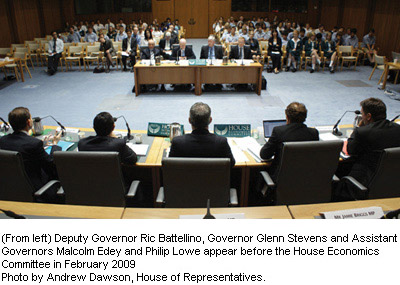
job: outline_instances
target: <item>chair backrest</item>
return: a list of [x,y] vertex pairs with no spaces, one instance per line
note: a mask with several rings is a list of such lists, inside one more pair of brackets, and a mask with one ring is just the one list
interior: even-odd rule
[[380,65],[384,65],[385,63],[385,58],[386,57],[382,56],[375,55],[375,60],[376,64]]
[[259,42],[261,49],[261,50],[266,51],[268,50],[268,41],[261,41]]
[[64,49],[66,47],[75,46],[75,43],[64,43]]
[[13,50],[14,50],[18,47],[23,48],[26,46],[23,44],[11,44],[12,51]]
[[28,46],[30,44],[35,44],[38,42],[34,41],[26,41],[24,42],[25,46]]
[[34,38],[34,40],[36,43],[40,43],[42,40],[46,40],[46,38]]
[[29,53],[30,51],[28,47],[17,47],[15,48],[15,52],[21,53],[19,52]]
[[345,53],[347,54],[351,54],[353,50],[353,47],[351,46],[339,46],[339,52]]
[[14,52],[13,57],[14,58],[21,58],[19,59],[25,60],[27,57],[27,53],[23,52]]
[[399,189],[400,181],[399,169],[400,163],[400,147],[394,148],[385,149],[382,153],[378,166],[373,178],[367,188],[369,189],[369,199],[374,199],[400,197],[400,187]]
[[40,50],[40,45],[36,43],[32,44],[28,44],[27,47],[29,48],[30,52],[36,52],[39,48]]
[[276,192],[276,201],[278,205],[291,205],[329,202],[331,199],[331,189],[333,176],[337,168],[343,143],[342,141],[314,141],[312,142],[290,142],[284,143],[280,163],[276,180],[277,185]]
[[78,45],[76,46],[81,47],[85,47],[91,44],[88,42],[81,42],[76,44]]
[[68,49],[68,55],[72,55],[76,53],[82,53],[83,51],[83,46],[69,46]]
[[[180,47],[179,44],[173,44],[172,47],[174,49],[178,49]],[[188,44],[185,46],[193,50],[193,45],[192,44]]]
[[89,55],[94,52],[99,52],[100,50],[100,46],[87,46],[86,49],[86,54]]
[[47,41],[52,40],[53,36],[52,38],[52,35],[46,35],[46,38],[45,38]]
[[110,206],[121,207],[125,206],[125,189],[119,156],[118,152],[54,152],[54,158],[60,181],[65,193],[65,199],[67,204],[81,205]]
[[[100,47],[100,42],[94,42],[93,41],[92,46],[96,46]],[[114,42],[113,41],[113,43],[114,43]]]
[[195,207],[205,207],[207,199],[209,198],[213,207],[227,207],[229,204],[230,180],[230,160],[226,158],[167,158],[162,161],[162,168],[165,202],[165,206],[169,208],[178,207],[184,207],[188,208]]
[[8,54],[9,52],[10,54],[10,48],[0,48],[0,56],[3,56]]
[[48,52],[49,44],[47,43],[42,43],[42,50],[45,54],[46,53]]
[[29,179],[25,171],[22,157],[20,153],[12,151],[0,150],[0,200],[4,200],[26,202],[33,202],[33,196],[34,188]]
[[122,50],[122,42],[114,42],[113,45],[113,47],[115,51],[119,51]]
[[392,50],[392,56],[393,60],[398,59],[396,60],[400,61],[400,53],[394,52]]

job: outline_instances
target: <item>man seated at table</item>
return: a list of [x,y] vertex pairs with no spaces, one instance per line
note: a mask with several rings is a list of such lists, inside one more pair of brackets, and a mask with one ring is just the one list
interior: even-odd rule
[[48,48],[48,74],[50,75],[54,75],[57,71],[58,65],[61,57],[64,50],[64,44],[62,40],[58,38],[57,33],[53,31],[52,37],[53,35],[53,40],[49,41]]
[[[151,60],[151,61],[154,66],[155,62],[155,59],[156,57],[161,55],[161,53],[159,49],[157,48],[155,48],[155,41],[152,39],[151,38],[148,42],[148,46],[142,49],[141,52],[141,59],[144,60]],[[162,84],[161,87],[161,91],[164,92],[166,91],[165,88],[164,84]],[[142,92],[145,92],[146,90],[146,86],[144,85],[142,85]],[[152,86],[154,85],[150,85],[150,87]],[[157,84],[155,87],[157,88]],[[134,90],[135,86],[133,89]]]
[[79,141],[78,146],[79,151],[91,151],[118,152],[122,163],[131,165],[137,163],[137,155],[132,149],[128,147],[124,139],[120,139],[114,136],[113,132],[115,128],[115,121],[111,114],[107,112],[102,112],[97,115],[94,119],[93,123],[93,127],[97,135],[84,138]]
[[286,125],[273,128],[271,136],[268,141],[263,147],[260,152],[260,157],[265,160],[270,159],[274,157],[272,164],[268,172],[274,180],[276,179],[277,169],[279,165],[284,142],[309,141],[319,141],[319,131],[313,128],[308,128],[305,123],[307,116],[307,110],[305,104],[294,102],[287,106],[285,111],[286,117]]
[[169,157],[181,157],[204,158],[230,158],[232,168],[235,164],[235,160],[233,156],[229,145],[226,138],[213,134],[209,132],[209,126],[212,120],[210,107],[206,104],[200,102],[195,104],[190,108],[189,122],[192,127],[192,133],[181,136],[175,137],[172,142]]
[[174,49],[173,48],[171,59],[174,60],[179,60],[196,59],[196,57],[194,53],[193,52],[192,48],[189,47],[185,44],[187,44],[186,39],[181,39],[179,43],[179,47]]
[[234,59],[238,60],[245,59],[252,59],[252,54],[249,46],[245,46],[245,40],[243,37],[239,37],[237,46],[231,46],[231,49],[229,55],[229,59]]
[[[389,148],[400,147],[400,125],[391,121],[387,120],[387,111],[385,103],[381,100],[376,98],[370,98],[360,102],[362,119],[357,129],[356,127],[347,142],[347,151],[349,155],[355,159],[354,163],[350,169],[349,173],[345,170],[339,168],[337,173],[340,178],[347,175],[354,178],[363,185],[367,187],[376,171],[382,150]],[[364,199],[368,197],[368,193],[361,193],[346,181],[341,181],[335,192],[335,201],[343,201]]]
[[223,50],[221,46],[216,46],[215,43],[215,37],[212,35],[211,34],[208,38],[208,45],[206,46],[202,46],[201,51],[200,59],[222,59],[223,57]]
[[[35,190],[38,190],[51,180],[57,179],[57,174],[52,155],[54,151],[58,151],[62,149],[57,144],[61,137],[61,131],[58,135],[46,137],[44,141],[42,141],[29,135],[29,131],[32,129],[33,123],[30,112],[27,108],[21,107],[17,107],[10,112],[8,116],[8,121],[13,129],[13,133],[0,138],[0,149],[5,150],[19,152],[21,155],[24,162],[25,171],[31,182]],[[43,194],[40,201],[45,202],[57,202],[56,189],[50,189]],[[44,146],[52,144],[50,155],[45,151]]]
[[127,38],[124,39],[122,45],[122,51],[126,53],[128,55],[123,54],[122,56],[122,60],[124,67],[124,71],[127,71],[127,60],[129,57],[132,67],[131,72],[133,72],[133,68],[136,62],[137,47],[137,43],[136,38],[132,36],[132,31],[128,29],[127,34]]
[[159,43],[159,46],[161,50],[161,53],[165,59],[170,59],[170,58],[172,54],[172,47],[174,43],[173,42],[171,38],[171,33],[166,31],[165,38],[161,39]]

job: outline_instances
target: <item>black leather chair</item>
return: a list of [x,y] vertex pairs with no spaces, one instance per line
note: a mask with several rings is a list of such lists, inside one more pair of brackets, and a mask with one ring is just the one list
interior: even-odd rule
[[386,149],[382,152],[378,165],[377,169],[370,183],[364,186],[360,183],[354,178],[350,176],[343,177],[342,179],[347,180],[351,183],[360,191],[366,193],[365,196],[371,199],[392,198],[396,197],[400,197],[400,177],[399,173],[400,169],[400,147],[396,148],[392,148]]
[[0,200],[16,201],[23,202],[33,202],[48,190],[53,187],[59,186],[59,181],[55,180],[50,181],[40,189],[36,191],[26,173],[22,157],[20,153],[12,151],[0,150]]
[[274,200],[277,205],[287,205],[306,204],[330,202],[332,195],[332,182],[338,182],[338,178],[334,174],[337,168],[340,154],[343,145],[343,141],[318,141],[316,142],[288,142],[283,144],[283,149],[277,176],[275,183],[267,172],[263,171],[261,174],[268,188],[273,191]]
[[168,208],[188,208],[205,207],[208,199],[210,199],[212,207],[226,207],[230,205],[234,206],[238,204],[237,193],[236,189],[230,187],[230,159],[226,158],[166,158],[162,161],[163,187],[160,188],[157,199],[157,204],[163,204]]
[[118,152],[54,152],[54,158],[62,188],[59,194],[64,194],[65,198],[66,204],[98,206],[105,206],[124,207],[126,204],[126,198],[134,198],[140,182],[134,180],[128,190],[124,183],[119,156]]
[[[181,46],[178,44],[173,44],[172,47],[172,49],[177,49]],[[193,50],[193,45],[192,44],[188,44],[185,46]]]

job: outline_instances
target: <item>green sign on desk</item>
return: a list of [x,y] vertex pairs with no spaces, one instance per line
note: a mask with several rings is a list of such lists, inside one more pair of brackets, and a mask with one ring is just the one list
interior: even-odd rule
[[189,59],[189,65],[202,66],[206,66],[206,59]]
[[[156,123],[150,122],[148,125],[148,130],[147,135],[150,136],[165,137],[169,137],[170,135],[170,124],[160,123]],[[181,127],[182,134],[184,134],[184,127],[182,124]]]
[[217,124],[215,125],[214,126],[214,133],[221,136],[226,137],[244,137],[251,136],[251,125],[249,124]]

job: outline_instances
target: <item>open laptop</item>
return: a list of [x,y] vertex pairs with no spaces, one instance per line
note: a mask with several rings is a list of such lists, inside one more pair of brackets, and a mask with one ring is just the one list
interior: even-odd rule
[[268,139],[271,137],[274,127],[279,126],[286,125],[286,120],[264,120],[263,123],[264,132],[264,136],[267,140]]

